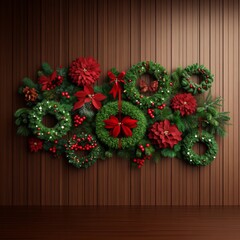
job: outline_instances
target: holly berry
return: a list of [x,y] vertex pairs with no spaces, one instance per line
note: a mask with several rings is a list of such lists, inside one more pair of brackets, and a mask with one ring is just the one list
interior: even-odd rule
[[80,125],[84,122],[85,119],[86,121],[86,117],[85,116],[81,117],[80,115],[75,115],[74,118],[74,126],[76,127]]
[[154,109],[148,109],[147,111],[148,115],[152,118],[154,118],[153,112],[154,114]]
[[64,97],[68,98],[69,100],[70,96],[68,92],[63,92],[60,94]]
[[170,82],[170,86],[173,86],[173,84],[174,83]]

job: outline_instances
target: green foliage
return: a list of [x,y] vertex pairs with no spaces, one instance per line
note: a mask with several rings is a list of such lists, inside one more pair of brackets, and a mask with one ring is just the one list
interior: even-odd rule
[[179,92],[179,91],[181,87],[180,79],[182,75],[183,71],[183,69],[179,67],[180,68],[177,68],[175,72],[172,73],[171,78],[173,84],[172,89],[172,94],[174,95]]
[[29,78],[25,77],[25,79],[24,77],[22,81],[23,85],[24,86],[28,86],[28,87],[37,89],[38,87],[39,86],[35,83]]
[[48,75],[47,76],[52,74],[53,72],[53,71],[49,64],[45,62],[45,63],[42,64],[42,68],[44,75]]

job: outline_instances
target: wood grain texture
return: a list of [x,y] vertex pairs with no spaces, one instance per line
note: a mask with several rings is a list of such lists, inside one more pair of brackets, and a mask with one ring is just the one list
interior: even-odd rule
[[[170,0],[115,0],[32,0],[4,0],[0,2],[1,49],[0,60],[1,75],[0,88],[1,111],[0,166],[0,205],[72,205],[230,205],[239,205],[240,191],[239,121],[240,87],[239,81],[240,31],[240,5],[239,0]],[[152,60],[164,65],[170,74],[179,66],[185,67],[190,64],[198,62],[210,68],[215,77],[212,92],[214,96],[223,96],[225,100],[222,109],[230,112],[231,124],[227,127],[228,135],[223,139],[217,138],[219,152],[215,161],[208,167],[193,167],[178,159],[159,159],[159,163],[149,162],[140,170],[131,168],[128,161],[116,157],[105,161],[99,161],[88,170],[78,170],[71,166],[63,159],[53,159],[46,153],[31,154],[27,150],[27,139],[16,135],[13,114],[17,108],[24,106],[24,102],[17,92],[23,77],[29,76],[36,81],[36,73],[42,62],[47,61],[54,67],[66,65],[79,56],[92,56],[99,60],[102,71],[98,84],[104,82],[109,69],[115,67],[120,71],[127,71],[130,66],[142,60]]]

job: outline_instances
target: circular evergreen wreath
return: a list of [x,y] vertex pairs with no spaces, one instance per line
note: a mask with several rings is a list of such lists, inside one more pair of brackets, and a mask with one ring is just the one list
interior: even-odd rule
[[[209,133],[205,131],[198,132],[200,131],[196,130],[195,130],[190,133],[183,139],[182,146],[182,153],[185,160],[194,165],[200,165],[204,166],[210,164],[216,157],[216,155],[218,150],[218,146],[214,138],[214,136]],[[207,147],[207,151],[202,155],[198,155],[192,148],[196,142],[201,142],[205,144]]]
[[[146,131],[147,126],[147,122],[145,117],[142,111],[130,103],[123,101],[122,104],[122,113],[123,115],[127,115],[134,119],[138,120],[137,125],[137,127],[132,130],[132,136],[130,137],[125,137],[121,138],[121,147],[122,149],[132,147],[134,146],[143,138]],[[112,115],[117,115],[119,111],[118,104],[118,102],[110,102],[102,107],[102,109],[97,113],[96,120],[96,133],[99,139],[100,140],[110,148],[117,149],[119,148],[119,138],[115,138],[110,135],[108,130],[105,127],[105,125],[104,120],[108,119]]]
[[[170,79],[165,68],[159,64],[155,63],[151,61],[147,62],[144,61],[132,66],[128,71],[125,77],[126,81],[124,85],[124,92],[129,99],[130,99],[133,104],[136,104],[140,106],[140,108],[144,109],[149,108],[154,106],[156,107],[162,105],[167,99],[171,92],[170,88],[172,85],[172,83],[170,83]],[[139,91],[136,86],[136,82],[144,73],[149,73],[149,74],[154,76],[158,82],[158,89],[156,93],[154,95],[150,96],[143,96]]]
[[[71,127],[71,117],[69,113],[65,108],[65,107],[58,102],[52,101],[48,101],[44,100],[36,105],[29,114],[29,126],[32,130],[34,135],[35,135],[40,139],[41,139],[49,141],[53,141],[59,139],[63,136],[67,134]],[[52,128],[46,127],[42,122],[43,117],[47,114],[50,114],[55,116],[58,121],[58,123]]]
[[[98,145],[96,139],[92,136],[82,132],[81,134],[73,135],[73,137],[69,139],[68,143],[67,144],[65,153],[69,163],[73,164],[75,167],[80,168],[87,168],[93,165],[97,160],[100,154],[101,150],[101,149]],[[87,155],[79,156],[76,154],[76,151],[88,152],[88,154]]]
[[[181,85],[183,89],[187,92],[191,93],[194,95],[202,93],[211,88],[211,87],[214,77],[209,70],[202,65],[194,64],[185,68],[182,73],[181,81]],[[192,75],[197,75],[201,77],[201,82],[198,84],[190,80],[191,76],[194,76]]]

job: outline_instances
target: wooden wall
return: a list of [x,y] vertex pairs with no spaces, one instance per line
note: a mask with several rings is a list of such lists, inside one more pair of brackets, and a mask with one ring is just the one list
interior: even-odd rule
[[[127,0],[35,0],[3,0],[0,4],[0,68],[1,73],[0,88],[1,119],[0,160],[0,205],[196,205],[239,205],[240,201],[239,126],[239,75],[240,38],[239,23],[240,4],[238,0]],[[115,67],[120,70],[127,70],[131,65],[143,60],[152,60],[164,65],[170,73],[180,66],[186,66],[196,62],[206,65],[215,74],[215,81],[212,88],[213,95],[225,97],[223,109],[230,112],[232,126],[227,127],[228,135],[225,139],[217,139],[220,150],[216,160],[208,167],[191,167],[178,159],[161,159],[159,163],[147,162],[145,167],[140,170],[130,169],[129,162],[119,159],[100,161],[88,170],[79,170],[70,166],[63,160],[50,158],[48,154],[32,154],[28,152],[26,138],[17,136],[13,116],[14,111],[24,104],[17,92],[23,77],[28,76],[36,80],[36,71],[44,60],[55,66],[67,65],[76,57],[90,55],[98,59],[103,72],[99,84],[103,81],[108,69]]]

